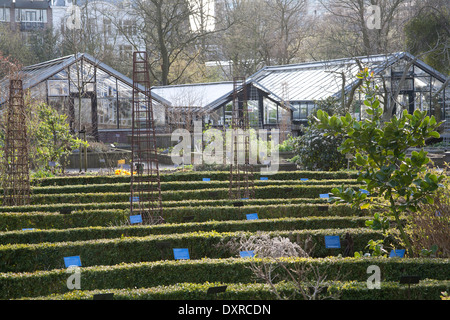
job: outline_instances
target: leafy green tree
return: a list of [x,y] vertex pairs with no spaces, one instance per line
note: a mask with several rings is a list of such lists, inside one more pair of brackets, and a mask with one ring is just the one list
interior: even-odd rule
[[[384,215],[394,219],[402,240],[410,256],[414,254],[407,235],[402,225],[401,215],[417,211],[421,203],[433,203],[433,194],[440,186],[444,176],[430,173],[426,173],[426,165],[430,161],[425,151],[412,151],[411,156],[407,156],[407,150],[412,147],[424,147],[425,139],[433,137],[438,138],[439,134],[436,130],[440,124],[432,117],[427,116],[426,111],[422,112],[417,110],[411,115],[405,110],[400,118],[393,116],[389,122],[382,122],[383,109],[375,93],[377,89],[373,81],[373,75],[367,68],[359,72],[357,77],[363,80],[360,89],[365,96],[364,104],[369,118],[357,122],[349,113],[344,116],[330,116],[325,112],[318,110],[316,120],[319,128],[327,131],[326,135],[332,135],[344,137],[344,141],[338,150],[344,154],[350,153],[355,155],[355,164],[361,169],[357,180],[366,184],[366,190],[370,195],[379,199],[377,205],[385,206],[388,210],[379,214],[372,226],[374,228],[387,228]],[[356,190],[342,187],[331,190],[339,202],[351,203],[362,208],[369,208],[374,198],[370,198],[364,190]]]
[[[343,140],[342,136],[325,135],[326,131],[317,127],[317,123],[314,115],[308,119],[308,126],[306,127],[302,136],[296,138],[294,142],[295,161],[303,170],[312,170],[335,171],[344,168],[347,162],[344,155],[338,151],[338,147],[342,144]],[[317,102],[317,109],[323,111],[327,112],[327,114],[333,114],[340,115],[342,109],[339,103],[339,101],[333,98],[329,98],[325,100]]]
[[53,108],[45,103],[41,103],[33,108],[29,124],[31,153],[32,160],[35,166],[50,170],[49,162],[54,162],[58,165],[65,167],[69,153],[81,145],[87,145],[87,143],[73,136],[70,132],[70,128],[67,119],[67,115],[60,114]]

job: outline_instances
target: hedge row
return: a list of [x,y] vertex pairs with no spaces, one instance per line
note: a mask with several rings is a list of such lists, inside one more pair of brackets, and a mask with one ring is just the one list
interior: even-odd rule
[[[80,284],[82,290],[117,289],[139,287],[150,287],[160,285],[170,285],[185,282],[201,283],[210,282],[245,283],[257,281],[249,266],[261,264],[265,259],[242,259],[230,258],[228,259],[212,259],[173,261],[144,262],[136,264],[124,264],[109,266],[81,267]],[[289,268],[314,267],[322,276],[326,275],[328,280],[353,281],[365,281],[368,277],[367,268],[372,265],[377,265],[380,269],[382,283],[390,281],[398,281],[402,275],[415,275],[422,279],[448,280],[450,270],[446,267],[450,261],[446,259],[416,259],[360,258],[325,258],[321,259],[301,258],[285,258],[283,262]],[[43,296],[66,293],[70,291],[67,287],[67,278],[72,274],[65,269],[31,273],[0,274],[0,285],[3,289],[0,293],[0,299]],[[286,278],[281,273],[279,279]],[[280,267],[277,272],[283,272]]]
[[128,218],[130,210],[116,209],[105,210],[79,210],[75,211],[70,214],[61,214],[58,212],[22,212],[0,213],[0,226],[2,231],[21,230],[25,228],[48,229],[61,229],[94,226],[102,226],[123,224]]
[[[65,203],[43,204],[16,206],[0,206],[0,212],[4,212],[8,213],[13,212],[33,212],[37,211],[46,212],[59,212],[61,209],[66,208],[73,210],[112,209],[130,209],[130,202],[128,198],[127,201],[118,202],[88,203]],[[196,200],[192,199],[188,201],[163,201],[163,207],[183,207],[187,206],[192,207],[209,206],[207,207],[222,206],[231,206],[240,201],[227,199],[218,199]],[[294,204],[327,204],[327,200],[323,199],[299,198],[293,198],[289,199],[250,199],[243,201],[243,205],[247,205]]]
[[[272,198],[278,198],[282,199],[291,198],[319,198],[320,194],[330,193],[334,187],[341,187],[341,185],[313,185],[309,186],[299,185],[295,186],[287,185],[281,185],[277,186],[255,186],[255,198],[261,198],[265,199]],[[118,202],[130,200],[130,192],[103,192],[105,193],[95,192],[97,193],[67,194],[39,194],[31,196],[31,204],[73,203],[102,202]],[[203,200],[210,199],[227,199],[229,196],[229,188],[208,189],[188,190],[164,191],[161,192],[163,202],[164,201]],[[362,185],[356,185],[352,187],[358,189]]]
[[[108,192],[130,192],[130,183],[118,183],[114,184],[100,184],[78,185],[56,186],[32,187],[32,194],[56,194],[79,193]],[[178,181],[168,181],[170,182],[161,183],[161,191],[191,190],[206,189],[228,188],[229,184],[229,181],[212,181],[208,182],[198,181],[186,181],[182,182]],[[296,185],[306,186],[330,184],[337,185],[361,185],[361,183],[354,179],[341,179],[339,180],[329,180],[325,182],[320,180],[301,181],[299,180],[272,180],[262,181],[256,180],[254,183],[255,186],[270,186],[283,185],[298,186]]]
[[250,232],[263,231],[314,229],[345,228],[355,228],[364,227],[367,217],[307,217],[305,218],[285,218],[269,219],[226,221],[215,221],[188,223],[153,225],[132,225],[109,227],[91,227],[62,229],[14,231],[10,232],[0,233],[0,244],[1,244],[54,242],[75,241],[83,241],[95,239],[103,239],[120,238],[121,236],[132,237],[142,237],[150,235],[181,233],[186,233],[198,231],[234,232],[239,231],[246,231]]
[[[47,186],[87,184],[100,184],[123,183],[130,183],[130,176],[121,175],[114,175],[112,176],[80,176],[58,177],[32,179],[31,184],[34,186]],[[357,178],[359,172],[353,171],[327,172],[313,171],[281,171],[273,175],[261,174],[259,171],[254,173],[254,179],[258,180],[262,177],[267,177],[271,180],[299,180],[302,178],[307,178],[313,180],[353,179]],[[229,178],[229,171],[209,171],[205,172],[197,171],[190,171],[188,172],[162,173],[161,172],[160,177],[161,182],[180,181],[202,181],[202,178],[209,178],[212,180],[227,181]]]
[[[244,232],[232,232],[220,233],[212,231],[165,235],[153,235],[145,237],[123,237],[119,239],[104,239],[84,241],[31,244],[10,244],[0,246],[0,272],[31,272],[39,270],[49,270],[64,267],[63,257],[79,256],[83,266],[106,265],[112,265],[122,263],[132,263],[144,261],[155,261],[163,259],[173,259],[173,253],[171,248],[189,248],[190,259],[200,259],[205,257],[214,258],[226,258],[237,255],[237,252],[231,252],[229,247],[222,245],[230,240],[245,236],[249,236],[256,233]],[[336,235],[343,238],[347,232],[352,235],[355,251],[366,251],[365,246],[370,239],[383,239],[382,233],[365,228],[349,228],[347,229],[328,229],[283,231],[269,232],[270,236],[284,236],[303,245],[307,237],[311,237],[311,243],[314,247],[313,256],[318,257],[337,255],[344,252],[344,246],[340,249],[333,249],[325,248],[324,235]],[[393,239],[387,239],[388,244]],[[160,245],[167,244],[165,248]]]
[[[247,304],[240,301],[240,305],[249,306],[246,310],[252,315],[259,315],[264,316],[268,314],[280,314],[281,310],[276,311],[270,308],[270,302],[262,303],[266,308],[259,307],[253,308],[254,303],[249,300],[273,300],[277,298],[271,289],[269,285],[253,283],[249,284],[221,283],[208,283],[203,284],[191,283],[179,283],[175,285],[147,288],[100,290],[86,291],[76,290],[63,295],[53,295],[35,298],[39,300],[92,300],[95,294],[114,293],[114,300],[205,300],[216,299],[216,297],[207,294],[208,287],[227,285],[226,291],[218,294],[220,299],[229,300],[248,300]],[[409,288],[396,282],[385,282],[381,284],[381,289],[369,290],[365,282],[345,282],[327,283],[328,289],[320,296],[343,300],[440,300],[441,293],[450,289],[450,281],[439,281],[427,279]],[[280,295],[293,299],[303,299],[302,297],[291,283],[281,283],[274,286]],[[225,316],[233,309],[223,309],[220,314],[224,312]]]
[[[252,213],[258,213],[259,218],[264,219],[290,217],[327,216],[357,216],[368,215],[362,211],[343,205],[324,205],[320,206],[308,204],[288,204],[284,205],[251,205],[240,207],[228,206],[206,207],[169,207],[163,209],[163,216],[167,223],[177,223],[186,222],[185,218],[190,218],[192,222],[201,222],[213,220],[219,221],[232,220],[242,220],[247,218],[245,214]],[[47,212],[15,213],[0,213],[0,225],[3,231],[21,230],[25,228],[52,229],[63,229],[95,226],[122,225],[129,221],[129,209],[112,209],[110,210],[77,210],[70,214],[63,214]]]

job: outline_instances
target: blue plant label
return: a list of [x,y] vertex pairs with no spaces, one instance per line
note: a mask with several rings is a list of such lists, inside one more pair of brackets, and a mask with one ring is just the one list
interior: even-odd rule
[[310,179],[306,178],[302,178],[299,180],[304,181],[308,181]]
[[203,178],[204,183],[205,182],[207,182],[211,181],[210,178]]
[[389,258],[390,257],[398,257],[403,258],[405,253],[405,249],[394,249],[392,250],[391,250]]
[[241,200],[249,200],[249,198],[241,198]]
[[133,224],[138,223],[142,223],[142,217],[139,213],[139,215],[134,215],[130,216],[130,223]]
[[341,248],[340,241],[340,237],[338,236],[325,236],[325,247],[328,248]]
[[22,231],[28,231],[35,230],[35,228],[22,228]]
[[246,214],[247,221],[248,220],[257,220],[258,218],[258,214],[256,213],[252,213],[250,214]]
[[240,251],[240,257],[243,258],[250,258],[254,257],[254,251]]
[[369,192],[367,190],[361,189],[359,191],[365,194],[369,194]]
[[133,202],[139,202],[139,197],[130,197],[130,201]]
[[320,194],[320,198],[325,198],[329,199],[329,194]]
[[81,267],[81,263],[80,256],[71,256],[67,257],[64,257],[64,259],[65,267],[68,268],[72,266],[76,266]]
[[189,252],[187,248],[175,248],[173,249],[174,255],[175,260],[179,260],[183,259],[184,260],[188,260],[190,259],[189,254]]
[[268,180],[268,177],[260,177],[260,180]]

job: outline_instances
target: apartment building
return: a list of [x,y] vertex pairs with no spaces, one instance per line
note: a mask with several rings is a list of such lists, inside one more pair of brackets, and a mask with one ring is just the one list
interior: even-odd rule
[[0,22],[9,25],[11,30],[23,32],[27,32],[39,30],[43,30],[46,28],[52,28],[52,12],[49,0],[0,0]]

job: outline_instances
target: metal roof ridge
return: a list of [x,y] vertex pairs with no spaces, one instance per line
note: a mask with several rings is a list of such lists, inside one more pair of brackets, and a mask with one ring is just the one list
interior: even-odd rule
[[222,81],[208,82],[192,83],[176,84],[157,86],[152,86],[152,88],[157,89],[169,88],[176,87],[180,87],[199,86],[212,85],[227,84],[231,84],[234,82],[232,81],[226,80],[228,81]]
[[306,67],[315,65],[338,64],[344,62],[350,63],[358,59],[372,59],[381,57],[394,58],[400,58],[405,55],[405,52],[395,52],[393,53],[388,53],[372,55],[360,56],[341,58],[326,60],[322,60],[303,62],[298,63],[281,65],[271,66],[266,66],[260,70],[250,77],[251,79],[255,75],[264,71],[270,71],[291,69],[302,68],[306,68]]
[[51,65],[55,63],[69,59],[72,57],[74,57],[74,54],[73,54],[62,57],[61,57],[46,61],[31,65],[23,67],[21,70],[24,71],[32,70],[33,69],[45,67]]

